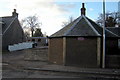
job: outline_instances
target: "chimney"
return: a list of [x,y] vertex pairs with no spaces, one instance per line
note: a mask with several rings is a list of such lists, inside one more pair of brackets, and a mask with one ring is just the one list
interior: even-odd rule
[[81,15],[85,15],[86,13],[86,8],[84,7],[84,3],[82,3],[81,14]]
[[13,13],[12,11],[12,16],[15,17],[17,16],[18,18],[18,13],[16,13],[16,9],[14,9]]

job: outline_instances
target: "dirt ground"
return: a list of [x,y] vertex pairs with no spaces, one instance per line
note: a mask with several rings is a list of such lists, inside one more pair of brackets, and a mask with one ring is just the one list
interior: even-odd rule
[[64,73],[57,72],[45,71],[27,70],[24,68],[33,67],[41,68],[47,65],[51,65],[53,64],[49,63],[47,59],[48,59],[48,48],[44,47],[46,48],[37,48],[25,50],[18,51],[8,52],[3,53],[2,58],[2,78],[75,78],[76,76],[76,75]]
[[28,49],[25,50],[9,52],[3,52],[2,55],[2,78],[79,78],[79,80],[116,80],[114,79],[118,80],[120,79],[119,74],[120,76],[120,70],[112,69],[87,69],[76,67],[69,66],[65,66],[53,64],[48,62],[48,47],[40,47],[36,48]]

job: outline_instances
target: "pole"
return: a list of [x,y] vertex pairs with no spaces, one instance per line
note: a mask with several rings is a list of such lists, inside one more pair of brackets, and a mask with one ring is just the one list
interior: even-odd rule
[[105,68],[105,0],[103,0],[103,49],[102,54],[103,52],[103,57],[102,60],[103,58],[102,63],[102,68]]

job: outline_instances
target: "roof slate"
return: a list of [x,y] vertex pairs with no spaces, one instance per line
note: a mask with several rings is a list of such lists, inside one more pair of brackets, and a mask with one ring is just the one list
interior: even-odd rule
[[[82,15],[76,19],[71,23],[69,24],[65,27],[58,31],[49,37],[60,37],[67,36],[65,37],[70,36],[102,36],[102,32],[103,30],[101,26],[100,26],[90,19],[83,15]],[[106,29],[105,31],[107,32],[105,32],[107,37],[117,37],[119,36],[110,31]]]
[[107,29],[116,34],[120,37],[120,27],[107,27]]
[[16,17],[8,16],[6,17],[1,17],[2,19],[3,24],[2,25],[2,35],[10,25],[14,20]]

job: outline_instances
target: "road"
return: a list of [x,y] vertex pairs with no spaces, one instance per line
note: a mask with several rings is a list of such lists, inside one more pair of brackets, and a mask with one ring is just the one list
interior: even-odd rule
[[109,80],[120,79],[120,70],[114,70],[104,69],[106,70],[100,69],[82,69],[78,67],[74,67],[64,66],[57,65],[49,63],[47,59],[48,53],[48,49],[46,48],[41,48],[43,49],[36,48],[38,49],[33,49],[25,50],[10,52],[3,53],[2,60],[2,77],[5,78],[80,78],[80,80]]

